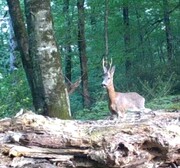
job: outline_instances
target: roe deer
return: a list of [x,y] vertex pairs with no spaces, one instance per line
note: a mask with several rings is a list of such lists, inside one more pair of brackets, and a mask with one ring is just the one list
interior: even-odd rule
[[[118,120],[121,116],[123,118],[126,111],[146,112],[148,112],[152,110],[150,109],[145,108],[144,103],[145,105],[145,98],[135,92],[130,92],[126,93],[116,92],[114,86],[113,81],[113,77],[115,70],[115,66],[111,67],[112,63],[112,59],[110,64],[105,61],[103,57],[103,63],[102,61],[104,74],[103,79],[102,86],[107,89],[107,91],[109,99],[109,109],[112,114],[113,115],[117,115]],[[106,62],[106,66],[105,64]]]

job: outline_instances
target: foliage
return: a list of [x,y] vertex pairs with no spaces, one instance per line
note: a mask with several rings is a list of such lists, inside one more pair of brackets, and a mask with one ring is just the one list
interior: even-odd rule
[[171,96],[168,96],[156,98],[150,101],[147,105],[149,108],[154,109],[164,109],[176,111],[176,110],[180,110],[180,95],[175,95]]
[[3,73],[7,73],[8,72],[9,60],[8,59],[9,55],[7,54],[8,52],[7,47],[5,44],[4,46],[0,46],[0,72]]
[[173,74],[171,74],[168,79],[164,80],[164,75],[160,76],[158,76],[154,79],[157,81],[151,84],[147,81],[143,83],[140,79],[139,81],[141,84],[145,94],[146,94],[146,97],[149,98],[153,99],[156,98],[160,98],[171,94],[172,90],[172,88],[176,85],[176,81]]
[[78,111],[74,114],[74,118],[76,119],[87,120],[92,120],[103,119],[109,115],[110,114],[108,108],[107,102],[105,101],[101,101],[97,102],[91,109],[85,109]]
[[32,108],[32,101],[29,88],[28,87],[27,83],[23,69],[19,69],[10,74],[8,74],[4,76],[0,79],[0,88],[1,92],[0,97],[0,117],[8,117],[14,115],[22,108],[28,109]]

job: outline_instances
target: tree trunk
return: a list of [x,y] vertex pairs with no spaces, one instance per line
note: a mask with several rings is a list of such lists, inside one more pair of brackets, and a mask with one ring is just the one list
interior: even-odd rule
[[71,80],[72,82],[72,73],[71,75],[72,67],[72,62],[71,55],[72,57],[71,41],[71,26],[70,21],[69,6],[69,0],[64,0],[64,6],[63,10],[65,17],[65,23],[66,27],[65,25],[67,32],[66,30],[66,34],[65,37],[66,35],[65,48],[65,75],[67,79],[67,84],[69,88],[70,85]]
[[91,8],[90,13],[90,21],[92,33],[96,31],[97,26],[97,22],[96,11],[96,6],[94,5],[89,4],[91,5],[90,8]]
[[18,50],[17,40],[16,39],[13,28],[11,17],[10,17],[8,21],[9,29],[9,48],[10,54],[9,58],[10,66],[10,72],[14,71],[17,67],[16,62],[17,58],[16,60],[16,52],[14,51]]
[[140,59],[138,60],[143,66],[145,59],[146,61],[145,56],[145,50],[144,46],[145,47],[143,35],[144,33],[142,29],[141,20],[141,16],[139,12],[139,10],[137,4],[135,4],[135,9],[137,21],[138,36],[139,40],[139,48],[140,52],[139,50],[138,52]]
[[127,81],[127,85],[129,89],[131,85],[130,76],[131,72],[131,68],[132,64],[130,56],[130,34],[129,19],[129,9],[128,4],[129,2],[125,0],[123,2],[123,12],[124,28],[124,37],[125,51],[125,55],[126,59],[125,62],[125,66]]
[[130,120],[122,121],[118,123],[111,120],[86,121],[68,120],[62,120],[51,118],[49,118],[29,112],[20,111],[17,116],[11,119],[7,119],[0,120],[0,167],[6,168],[10,167],[29,168],[33,167],[50,168],[150,168],[154,167],[159,168],[178,168],[180,165],[180,130],[179,113],[157,111],[155,116],[148,114],[142,114],[141,119],[133,121],[131,116],[135,113],[130,114]]
[[169,9],[168,11],[169,5],[168,0],[163,0],[163,4],[164,16],[164,23],[165,27],[166,39],[167,49],[167,53],[168,63],[172,64],[171,63],[173,59],[173,38],[171,30],[171,27],[169,13]]
[[[33,70],[31,62],[31,59],[29,55],[29,50],[28,37],[25,26],[24,21],[23,15],[21,10],[19,0],[7,0],[7,2],[9,9],[9,13],[11,18],[14,31],[16,39],[17,39],[17,43],[20,51],[21,58],[24,70],[25,70],[26,75],[31,91],[31,93],[34,93],[35,91],[35,86],[33,80]],[[34,103],[37,100],[35,99],[34,98],[35,96],[33,97]]]
[[108,58],[109,52],[108,36],[108,19],[109,11],[108,6],[109,0],[105,0],[105,5],[104,20],[104,30],[105,44],[105,57]]
[[25,6],[28,32],[29,36],[29,46],[30,56],[32,61],[33,71],[34,79],[33,77],[33,82],[35,86],[35,90],[33,91],[34,105],[36,110],[41,112],[45,115],[48,115],[52,117],[56,117],[66,119],[70,117],[70,109],[68,95],[67,90],[65,86],[61,66],[60,59],[60,55],[54,36],[53,30],[52,17],[50,11],[50,0],[42,1],[43,0],[38,1],[34,0],[25,0]]
[[84,5],[84,0],[77,0],[78,16],[78,45],[80,61],[81,69],[82,82],[83,98],[83,106],[85,107],[89,107],[90,105],[90,100],[88,88],[88,75],[87,62],[86,49],[85,32],[85,22]]

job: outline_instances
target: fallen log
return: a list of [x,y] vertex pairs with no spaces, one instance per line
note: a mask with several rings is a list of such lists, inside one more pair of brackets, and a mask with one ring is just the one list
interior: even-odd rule
[[82,121],[76,120],[62,120],[55,118],[51,118],[36,114],[30,111],[21,110],[16,117],[0,120],[0,167],[32,167],[53,168],[57,167],[92,168],[116,168],[114,167],[131,168],[170,167],[177,168],[180,164],[180,113],[176,112],[177,113],[159,111],[155,112],[155,115],[147,114],[142,114],[141,119],[131,120],[133,114],[130,113],[126,120],[117,123],[113,120]]

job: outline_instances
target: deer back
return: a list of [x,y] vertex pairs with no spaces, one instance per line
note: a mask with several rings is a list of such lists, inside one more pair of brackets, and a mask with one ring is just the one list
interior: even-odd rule
[[119,111],[123,110],[124,111],[140,111],[144,109],[145,100],[142,96],[135,92],[124,93],[116,92],[116,98],[115,102],[117,110]]

